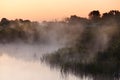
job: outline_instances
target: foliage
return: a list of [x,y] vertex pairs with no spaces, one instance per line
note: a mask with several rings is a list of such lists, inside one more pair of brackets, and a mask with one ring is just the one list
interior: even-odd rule
[[[120,22],[119,24],[120,16],[120,12],[116,10],[112,10],[112,11],[103,14],[101,18],[99,11],[94,11],[90,12],[89,17],[90,15],[90,19],[87,19],[85,23],[88,25],[84,25],[84,32],[82,33],[82,37],[81,34],[77,40],[76,39],[76,44],[69,48],[63,48],[51,54],[44,55],[44,60],[52,66],[54,67],[55,66],[60,67],[62,72],[71,72],[75,74],[90,74],[95,75],[99,74],[104,75],[102,74],[109,75],[110,75],[114,77],[119,77],[120,71],[120,33]],[[74,15],[69,18],[71,24],[74,21],[80,22],[80,20],[81,18]],[[106,45],[102,46],[103,47],[107,46],[107,48],[101,49],[100,50],[101,46],[99,48],[98,46],[102,44],[104,43],[104,45],[106,42]],[[109,26],[113,26],[111,30],[105,30],[106,28],[109,28]],[[100,36],[101,34],[103,39],[99,40],[101,36]],[[104,28],[103,27],[103,26],[107,26]],[[104,42],[104,38],[105,38],[105,42]],[[102,28],[103,28],[103,30],[102,32]],[[100,30],[100,34],[99,32]]]

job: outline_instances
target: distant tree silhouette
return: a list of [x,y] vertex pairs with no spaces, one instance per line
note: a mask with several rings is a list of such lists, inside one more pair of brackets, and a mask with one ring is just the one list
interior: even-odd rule
[[66,18],[66,20],[68,23],[75,24],[87,24],[88,23],[88,19],[86,18],[80,17],[76,15],[71,15],[70,18]]
[[78,23],[80,19],[81,18],[76,15],[71,15],[70,19],[69,17],[69,22],[72,23]]
[[8,19],[4,18],[2,18],[0,24],[0,25],[4,27],[8,25],[10,22]]
[[95,10],[89,13],[89,19],[93,20],[97,20],[100,19],[100,15],[101,16],[99,11],[97,10]]
[[120,18],[120,12],[117,10],[111,10],[111,11],[107,13],[103,13],[102,18]]
[[111,16],[107,13],[103,13],[102,18],[105,19],[110,17]]
[[117,10],[112,10],[108,13],[115,16],[120,15],[120,12]]
[[19,19],[20,22],[24,22],[24,20],[23,19]]

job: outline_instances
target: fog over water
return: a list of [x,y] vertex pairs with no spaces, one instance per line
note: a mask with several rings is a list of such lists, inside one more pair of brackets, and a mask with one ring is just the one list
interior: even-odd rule
[[31,61],[36,60],[40,60],[40,58],[42,55],[42,54],[46,53],[50,53],[58,49],[59,48],[61,47],[57,45],[44,45],[30,44],[20,43],[14,44],[16,43],[11,43],[9,44],[0,44],[0,53],[1,55],[6,54],[12,57],[14,57],[18,59],[29,60],[33,60]]
[[[58,49],[58,45],[55,46],[51,45],[36,45],[36,44],[34,45],[22,43],[17,44],[13,43],[9,44],[0,44],[0,80],[80,80],[80,79],[76,77],[71,74],[69,74],[66,76],[62,75],[60,71],[56,69],[51,69],[45,64],[41,63],[40,58],[44,53],[49,53],[54,51]],[[83,78],[85,79],[81,79],[84,80],[88,80],[87,78]],[[60,49],[60,46],[59,47]]]
[[[120,67],[120,56],[119,52],[120,46],[120,22],[119,24],[120,18],[120,12],[116,10],[113,10],[102,15],[100,13],[98,10],[95,10],[91,12],[90,11],[89,18],[85,18],[74,15],[71,16],[62,21],[49,21],[51,22],[44,21],[41,23],[36,22],[32,22],[29,20],[18,19],[14,20],[9,20],[5,18],[2,18],[0,24],[0,80],[115,80],[113,79],[117,77],[117,79],[119,79]],[[115,76],[106,77],[108,76],[104,75],[102,76],[104,77],[99,77],[99,74],[106,74],[110,74]],[[97,76],[91,75],[91,73],[95,74],[98,73],[98,75]],[[83,74],[80,74],[82,70]],[[109,64],[107,65],[104,64]]]

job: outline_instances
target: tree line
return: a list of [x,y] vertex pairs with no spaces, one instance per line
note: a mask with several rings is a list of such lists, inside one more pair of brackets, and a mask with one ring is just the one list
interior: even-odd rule
[[41,42],[45,41],[45,39],[43,39],[42,33],[43,34],[41,27],[42,27],[46,28],[44,30],[47,34],[47,30],[48,32],[53,29],[52,28],[56,26],[56,27],[60,25],[62,25],[66,27],[67,26],[72,26],[81,25],[85,27],[95,27],[105,25],[109,25],[107,26],[115,24],[119,26],[120,25],[119,20],[120,22],[120,11],[116,10],[112,10],[108,12],[101,14],[100,13],[98,10],[94,10],[92,11],[88,14],[89,18],[80,17],[76,15],[72,15],[69,17],[68,17],[61,21],[44,21],[41,23],[37,22],[33,22],[29,20],[18,19],[14,20],[9,20],[6,18],[2,18],[0,22],[0,42],[13,42],[17,40],[22,40],[20,41],[28,42],[32,40],[34,42],[38,41],[38,42],[42,41]]
[[55,67],[60,68],[61,72],[64,73],[68,73],[70,72],[76,75],[85,76],[83,75],[93,76],[93,77],[97,75],[105,76],[109,76],[115,78],[113,79],[119,80],[120,76],[120,35],[120,12],[117,10],[112,10],[106,13],[103,13],[102,16],[98,10],[94,10],[89,13],[89,19],[85,18],[74,15],[73,14],[70,18],[66,18],[65,21],[68,25],[73,25],[82,26],[84,27],[83,31],[78,37],[75,44],[69,47],[65,47],[51,54],[47,54],[43,56],[43,60],[45,60],[45,62],[50,64],[51,67]]

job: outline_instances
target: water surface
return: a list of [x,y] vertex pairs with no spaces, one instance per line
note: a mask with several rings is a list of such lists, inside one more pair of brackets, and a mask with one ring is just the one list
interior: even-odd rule
[[53,46],[49,47],[51,46],[45,46],[31,45],[15,44],[1,44],[0,47],[0,53],[1,51],[0,56],[0,80],[80,80],[80,79],[71,74],[67,75],[68,76],[63,76],[60,72],[59,70],[55,69],[51,69],[48,65],[41,63],[40,58],[41,55],[42,57],[42,54],[51,52],[57,49],[57,47]]

